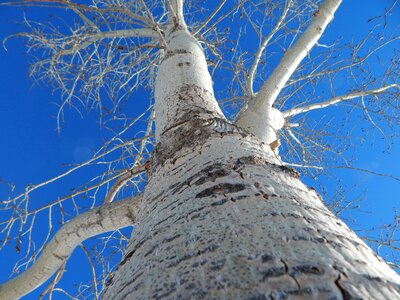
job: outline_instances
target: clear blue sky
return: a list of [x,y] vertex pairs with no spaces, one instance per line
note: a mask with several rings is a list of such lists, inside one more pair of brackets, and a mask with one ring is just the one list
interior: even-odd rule
[[[17,193],[22,191],[27,184],[40,182],[66,170],[62,163],[77,163],[88,159],[95,149],[101,146],[104,130],[97,125],[96,113],[88,113],[83,120],[73,111],[67,111],[61,134],[57,134],[55,117],[58,109],[54,104],[60,96],[56,93],[52,95],[48,86],[34,86],[28,75],[29,58],[21,40],[13,39],[7,45],[8,52],[0,48],[0,137],[2,141],[0,149],[0,179],[14,184]],[[366,199],[361,204],[361,210],[347,215],[346,218],[356,218],[358,224],[356,228],[368,228],[392,221],[394,208],[399,208],[400,182],[388,178],[347,170],[339,170],[335,173],[349,186],[358,183],[358,187],[349,196],[351,197],[366,189]],[[392,2],[388,0],[352,0],[344,1],[322,40],[340,36],[348,40],[353,36],[361,36],[367,33],[369,24],[367,20],[384,12]],[[353,164],[357,167],[400,177],[400,142],[398,139],[389,154],[383,153],[387,145],[377,141],[372,148],[368,142],[357,151],[358,160]],[[23,28],[17,24],[23,17],[23,9],[0,7],[0,39],[19,31]],[[87,262],[81,258],[81,250],[77,250],[68,266],[64,281],[67,286],[77,283],[81,273],[89,271]],[[19,255],[12,246],[0,253],[0,282],[5,281]],[[67,191],[76,181],[67,182],[63,187],[54,185],[44,193],[38,192],[35,196],[35,201],[44,202],[53,200],[60,188]],[[389,17],[387,32],[394,32],[394,28],[399,25],[400,15],[400,6],[398,5]],[[55,11],[35,10],[35,19],[46,18]],[[0,182],[0,200],[8,197],[8,186]],[[25,299],[37,299],[38,291],[24,298]],[[383,51],[379,53],[382,59],[391,51]],[[329,182],[325,182],[332,192],[334,187]],[[55,299],[64,299],[60,293]],[[390,46],[400,48],[400,43]],[[91,174],[82,173],[83,178]],[[317,187],[310,179],[308,183]],[[30,13],[28,8],[26,12],[28,18]],[[36,234],[40,234],[39,228]]]

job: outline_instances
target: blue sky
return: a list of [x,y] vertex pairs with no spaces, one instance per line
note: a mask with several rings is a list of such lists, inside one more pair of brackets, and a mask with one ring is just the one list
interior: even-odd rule
[[[101,139],[109,133],[98,125],[96,112],[86,114],[84,120],[73,111],[66,111],[66,122],[62,124],[61,135],[56,130],[55,116],[58,109],[55,103],[59,97],[58,93],[52,94],[47,85],[34,86],[28,75],[29,57],[21,39],[12,39],[7,45],[8,52],[0,48],[0,82],[2,87],[0,91],[0,137],[2,141],[0,149],[0,180],[0,200],[8,197],[9,187],[3,182],[10,182],[15,186],[16,192],[21,192],[27,184],[40,182],[66,170],[62,164],[79,163],[89,158],[102,143]],[[358,185],[348,197],[353,197],[366,189],[366,198],[361,204],[361,209],[345,215],[346,218],[355,218],[357,222],[356,229],[378,226],[392,221],[394,209],[399,207],[400,182],[389,178],[347,170],[337,170],[336,174],[347,186]],[[328,28],[322,40],[328,40],[339,35],[348,39],[354,36],[366,34],[369,26],[368,19],[383,13],[393,1],[385,0],[352,0],[344,2],[336,15],[333,23]],[[378,140],[372,148],[367,142],[357,150],[357,161],[353,164],[357,167],[400,177],[400,141],[396,140],[389,154],[384,152],[386,145]],[[15,21],[22,21],[24,11],[16,8],[0,7],[0,39],[19,31],[23,28]],[[72,286],[83,272],[89,272],[88,263],[82,259],[82,250],[76,250],[74,256],[68,266],[68,271],[64,280],[65,286]],[[5,281],[19,255],[12,246],[0,253],[0,282]],[[37,203],[55,200],[60,190],[68,191],[76,182],[77,178],[65,181],[63,187],[55,185],[43,192],[39,192],[34,196]],[[399,4],[393,11],[393,15],[388,17],[388,26],[386,32],[394,32],[399,24],[395,19],[400,20],[400,9]],[[35,10],[35,18],[46,18],[55,11]],[[89,178],[91,170],[82,172],[79,179]],[[326,179],[325,183],[332,194],[334,183]],[[383,60],[390,53],[392,49],[378,53]],[[25,299],[37,299],[38,291],[24,298]],[[308,179],[308,184],[318,187],[318,183]],[[62,295],[57,293],[57,299],[64,299]],[[390,46],[400,48],[400,43]],[[143,107],[139,105],[135,108],[139,111]],[[40,235],[40,226],[35,234]],[[147,97],[144,93],[140,97]]]

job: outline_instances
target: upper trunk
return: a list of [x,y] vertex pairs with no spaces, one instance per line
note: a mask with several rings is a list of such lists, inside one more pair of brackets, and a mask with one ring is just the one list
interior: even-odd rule
[[[156,141],[164,144],[168,144],[174,141],[175,134],[174,131],[185,122],[191,121],[194,115],[204,120],[214,117],[224,118],[222,113],[214,97],[211,77],[208,71],[205,57],[201,46],[195,38],[191,36],[188,30],[171,27],[166,38],[169,46],[164,58],[158,70],[155,89]],[[168,139],[173,137],[173,141]]]
[[282,166],[269,147],[225,119],[214,98],[211,80],[203,52],[199,44],[185,29],[177,26],[167,36],[169,48],[159,69],[156,85],[156,134],[157,144],[136,228],[124,258],[104,294],[103,299],[280,299],[288,297],[292,299],[360,299],[400,299],[400,278],[341,221],[325,208],[318,195],[298,181],[296,172]]

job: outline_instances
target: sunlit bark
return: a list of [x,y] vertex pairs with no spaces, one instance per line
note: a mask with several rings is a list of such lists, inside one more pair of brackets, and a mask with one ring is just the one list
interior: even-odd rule
[[299,114],[308,112],[314,110],[325,108],[339,103],[344,101],[349,100],[356,98],[368,96],[381,94],[390,89],[395,89],[400,90],[400,86],[396,84],[393,84],[379,88],[365,91],[359,91],[339,96],[336,96],[330,99],[325,101],[304,106],[290,109],[290,110],[283,112],[283,116],[286,118],[294,116]]
[[187,31],[177,29],[167,37],[169,48],[160,67],[156,83],[156,133],[157,143],[142,206],[138,216],[138,226],[126,254],[103,296],[106,299],[267,299],[286,297],[293,298],[326,299],[400,297],[400,279],[394,271],[367,246],[341,221],[326,209],[318,195],[300,182],[296,172],[282,165],[269,146],[225,119],[222,115],[214,98],[210,77],[207,72],[205,59],[200,46]]
[[[399,86],[394,84],[377,89],[351,93],[318,103],[290,109],[283,113],[272,106],[293,73],[321,36],[340,4],[341,0],[325,0],[316,12],[308,28],[285,54],[280,63],[258,93],[253,92],[253,83],[262,54],[273,35],[279,31],[289,10],[291,1],[287,1],[282,14],[271,33],[261,42],[245,83],[250,99],[235,124],[228,121],[216,102],[212,81],[202,46],[195,37],[222,8],[227,1],[222,0],[206,20],[191,34],[184,19],[183,0],[165,0],[167,18],[165,26],[159,26],[144,0],[140,0],[144,16],[137,15],[132,18],[145,24],[144,28],[118,31],[122,37],[138,37],[145,38],[161,48],[162,57],[158,59],[154,107],[156,144],[151,161],[139,166],[139,160],[129,169],[108,180],[115,180],[102,206],[79,216],[63,226],[44,250],[42,255],[30,269],[0,287],[0,299],[15,299],[27,293],[49,279],[65,262],[76,246],[89,237],[106,231],[137,224],[125,255],[114,275],[107,283],[103,299],[282,299],[395,299],[400,298],[400,277],[341,221],[325,207],[318,194],[301,183],[297,172],[285,166],[276,153],[277,131],[285,126],[286,118],[358,97],[377,94]],[[138,199],[111,203],[119,192],[133,176],[143,172],[147,173],[148,183],[139,209]],[[71,44],[79,48],[56,52],[55,57],[72,54],[99,40],[115,37],[112,33],[90,33],[80,44],[78,36],[73,36]],[[76,168],[32,188],[27,193],[67,175]],[[90,20],[77,11],[83,21],[93,27]],[[150,121],[145,135],[149,136],[152,126]],[[288,129],[291,136],[300,145],[300,140]],[[96,276],[95,268],[90,261],[94,281]],[[81,165],[91,164],[92,159]],[[95,295],[99,292],[95,283]]]
[[18,299],[41,285],[51,277],[66,261],[70,256],[75,248],[83,241],[93,236],[109,231],[115,230],[135,224],[138,207],[141,197],[138,197],[105,205],[80,215],[66,223],[46,246],[41,255],[31,267],[18,276],[0,286],[0,299],[8,299],[6,300]]
[[277,113],[272,106],[280,93],[291,76],[322,35],[324,31],[333,18],[335,12],[341,3],[341,0],[325,0],[322,5],[318,8],[314,14],[313,20],[307,29],[290,49],[287,50],[279,64],[263,85],[260,90],[254,98],[250,99],[247,109],[243,110],[236,123],[269,144],[277,139],[277,132],[283,125],[281,116],[277,117]]

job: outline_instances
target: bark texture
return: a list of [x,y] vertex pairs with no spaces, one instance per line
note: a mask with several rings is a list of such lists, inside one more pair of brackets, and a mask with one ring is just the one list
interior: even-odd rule
[[184,144],[173,156],[157,164],[147,187],[133,240],[110,285],[103,298],[108,299],[338,299],[400,299],[399,276],[378,257],[340,220],[326,209],[318,195],[300,182],[295,172],[280,165],[270,149],[249,136],[228,130],[223,133],[215,131],[215,127],[205,126],[195,141],[180,141]]
[[156,84],[156,138],[158,143],[154,153],[148,182],[137,218],[138,223],[125,256],[104,294],[103,299],[370,299],[400,299],[400,278],[382,259],[378,257],[341,221],[326,209],[318,195],[301,183],[296,172],[281,165],[279,159],[266,144],[227,121],[218,107],[213,94],[212,83],[201,46],[185,29],[175,27],[171,29],[166,38],[170,48],[160,66]]

